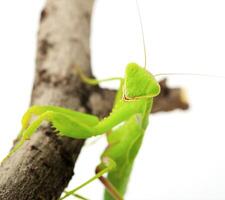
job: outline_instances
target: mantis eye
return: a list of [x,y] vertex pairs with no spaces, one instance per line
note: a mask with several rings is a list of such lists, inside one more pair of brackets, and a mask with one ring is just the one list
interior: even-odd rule
[[133,99],[132,98],[144,96],[149,96],[153,97],[157,96],[160,92],[160,86],[156,80],[155,80],[154,76],[145,69],[139,66],[138,64],[134,63],[129,63],[126,69],[125,79],[124,96],[129,99],[129,98]]

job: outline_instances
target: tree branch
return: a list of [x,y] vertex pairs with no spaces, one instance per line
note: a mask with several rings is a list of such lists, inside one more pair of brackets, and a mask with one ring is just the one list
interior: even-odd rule
[[[111,109],[115,91],[88,86],[82,83],[79,78],[73,74],[75,66],[84,66],[83,70],[91,75],[89,42],[90,30],[90,18],[93,4],[93,0],[47,0],[46,6],[41,14],[40,28],[38,36],[38,43],[36,69],[34,85],[31,100],[31,104],[42,105],[57,105],[83,112],[95,114],[101,117],[108,115]],[[0,199],[9,200],[13,200],[17,199],[24,200],[30,199],[35,200],[39,200],[43,199],[47,200],[58,199],[70,180],[73,174],[74,165],[78,156],[84,141],[58,137],[48,125],[43,125],[21,148],[0,166]],[[164,85],[165,90],[155,103],[154,111],[171,110],[178,107],[181,108],[180,104],[175,102],[182,102],[180,96],[180,91],[170,90]]]

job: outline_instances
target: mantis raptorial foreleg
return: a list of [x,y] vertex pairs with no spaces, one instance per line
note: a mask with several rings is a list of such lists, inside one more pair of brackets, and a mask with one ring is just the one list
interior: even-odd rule
[[26,129],[28,126],[30,122],[32,116],[38,116],[48,111],[54,112],[57,113],[62,113],[73,118],[79,118],[81,122],[86,123],[91,126],[92,126],[99,122],[98,118],[92,115],[84,113],[78,112],[68,109],[60,107],[54,106],[31,106],[24,115],[22,119],[22,125],[23,129]]
[[[74,138],[87,138],[93,136],[91,128],[99,122],[98,118],[92,115],[87,114],[78,112],[60,107],[50,106],[32,106],[24,115],[22,119],[22,129],[18,137],[19,141],[6,157],[5,156],[4,160],[9,157],[21,147],[25,141],[29,139],[32,135],[42,123],[44,121],[50,121],[59,133],[61,135]],[[37,117],[32,123],[31,121],[32,115]]]

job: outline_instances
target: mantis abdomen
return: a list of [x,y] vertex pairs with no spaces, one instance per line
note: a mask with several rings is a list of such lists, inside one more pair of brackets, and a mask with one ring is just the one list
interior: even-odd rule
[[[107,137],[109,145],[101,157],[109,157],[115,161],[117,165],[115,169],[109,172],[107,178],[109,182],[113,185],[122,197],[125,194],[134,162],[141,145],[144,135],[145,127],[147,118],[145,116],[145,112],[140,114],[135,114],[128,119],[124,124],[118,127],[114,130],[107,134]],[[151,110],[152,100],[148,99],[146,102],[147,107],[145,107],[146,112],[147,111]],[[107,200],[112,200],[114,199],[106,189],[104,199]]]

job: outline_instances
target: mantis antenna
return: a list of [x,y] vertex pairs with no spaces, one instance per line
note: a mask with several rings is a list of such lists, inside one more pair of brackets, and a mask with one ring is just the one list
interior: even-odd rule
[[206,77],[217,78],[221,78],[225,79],[225,76],[217,75],[206,74],[196,73],[161,73],[153,75],[156,77],[159,76],[168,76],[166,75],[171,76],[177,76],[175,75],[184,76],[199,76]]
[[142,40],[144,52],[144,67],[146,70],[147,62],[147,58],[146,47],[145,43],[144,30],[142,20],[140,9],[139,5],[138,0],[136,0],[136,5],[139,18],[140,26],[141,26]]

